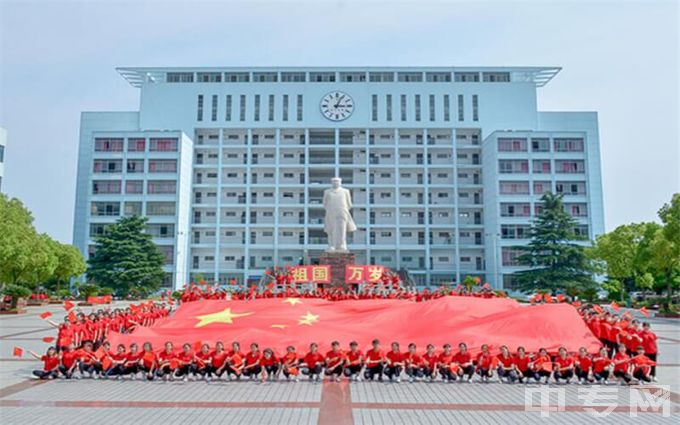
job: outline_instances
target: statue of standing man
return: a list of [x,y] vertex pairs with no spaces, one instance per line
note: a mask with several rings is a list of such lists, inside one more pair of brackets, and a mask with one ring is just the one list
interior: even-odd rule
[[328,237],[329,245],[326,252],[347,252],[347,232],[353,232],[357,229],[350,212],[352,204],[350,191],[341,187],[341,178],[335,177],[331,179],[332,188],[324,190],[323,203],[326,212],[325,217],[324,229]]

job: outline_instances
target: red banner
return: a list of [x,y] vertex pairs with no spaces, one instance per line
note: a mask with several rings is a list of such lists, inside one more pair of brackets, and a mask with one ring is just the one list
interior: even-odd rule
[[346,283],[356,284],[365,282],[372,283],[380,282],[385,270],[385,266],[373,265],[347,265],[345,269],[345,279]]
[[160,350],[166,341],[172,341],[178,350],[182,344],[200,341],[214,345],[217,340],[228,344],[238,340],[243,348],[254,342],[281,352],[289,345],[297,346],[298,352],[305,352],[312,341],[318,343],[322,352],[328,349],[331,341],[338,340],[344,349],[353,340],[358,341],[361,349],[369,349],[372,339],[380,338],[385,350],[393,340],[405,346],[413,341],[421,351],[431,342],[439,348],[446,343],[456,346],[461,342],[467,343],[473,353],[478,352],[482,344],[489,344],[496,353],[501,345],[506,345],[513,351],[522,346],[532,353],[543,347],[554,353],[562,345],[570,352],[576,352],[582,346],[594,354],[601,345],[588,328],[574,307],[565,303],[523,306],[511,299],[501,298],[486,299],[473,297],[448,296],[421,303],[395,299],[331,301],[309,298],[275,298],[246,301],[208,300],[182,304],[173,316],[156,321],[151,327],[139,327],[130,334],[112,333],[109,339],[112,345],[151,342],[156,350]]
[[293,278],[293,283],[306,283],[311,282],[325,284],[331,281],[330,265],[315,265],[313,266],[296,266],[291,268],[290,272]]

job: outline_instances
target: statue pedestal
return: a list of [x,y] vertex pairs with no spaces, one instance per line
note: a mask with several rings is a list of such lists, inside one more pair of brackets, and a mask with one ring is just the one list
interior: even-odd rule
[[319,256],[319,264],[324,265],[329,265],[331,274],[331,287],[337,287],[339,286],[344,288],[347,286],[345,280],[345,269],[346,265],[354,265],[356,260],[355,254],[348,252],[324,252]]

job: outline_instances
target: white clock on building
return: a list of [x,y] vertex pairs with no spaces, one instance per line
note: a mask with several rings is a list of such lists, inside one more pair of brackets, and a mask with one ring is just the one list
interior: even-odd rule
[[354,103],[352,98],[346,93],[339,91],[334,91],[327,94],[321,99],[320,106],[322,114],[328,119],[334,121],[341,121],[347,119],[352,113],[354,109]]

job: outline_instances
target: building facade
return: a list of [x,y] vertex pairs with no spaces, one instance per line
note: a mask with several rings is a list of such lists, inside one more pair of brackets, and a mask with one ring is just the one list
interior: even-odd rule
[[4,171],[5,151],[7,143],[7,133],[4,128],[0,127],[0,192],[2,192],[2,187],[4,175]]
[[542,192],[564,192],[566,209],[579,220],[579,232],[591,238],[603,231],[603,219],[597,114],[589,112],[542,112],[537,110],[537,89],[550,81],[560,68],[122,68],[117,71],[141,92],[139,112],[87,112],[82,115],[73,242],[86,254],[91,253],[94,235],[124,214],[148,215],[150,231],[166,256],[167,284],[177,287],[196,277],[225,284],[235,277],[239,282],[258,280],[269,266],[291,264],[314,264],[326,246],[321,198],[332,176],[339,176],[354,198],[353,216],[358,228],[348,241],[358,263],[383,265],[396,270],[407,269],[417,284],[436,285],[474,275],[488,280],[494,287],[512,287],[510,275],[517,268],[514,247],[527,243],[527,232]]

